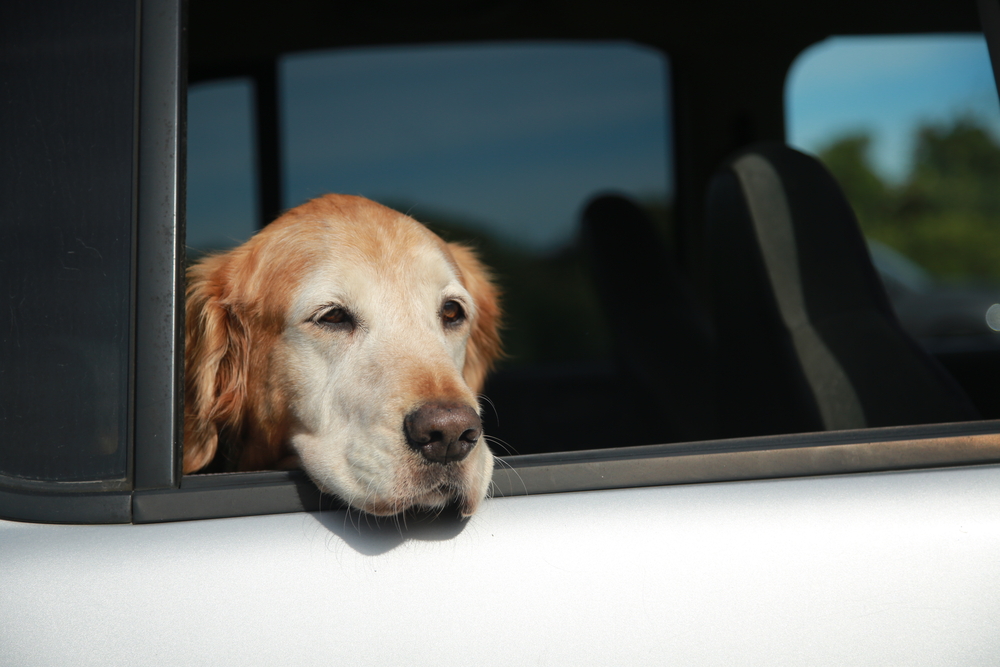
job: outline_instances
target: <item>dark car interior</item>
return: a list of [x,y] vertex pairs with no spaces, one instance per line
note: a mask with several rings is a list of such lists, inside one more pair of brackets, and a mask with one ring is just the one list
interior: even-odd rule
[[[832,34],[976,32],[980,25],[975,3],[848,3],[818,7],[779,2],[767,5],[624,2],[613,5],[509,2],[348,5],[321,2],[251,3],[199,0],[190,3],[189,80],[191,85],[240,76],[253,82],[259,223],[264,224],[282,209],[279,58],[301,51],[426,44],[632,41],[670,55],[676,191],[665,214],[623,195],[596,191],[579,213],[577,239],[543,261],[575,265],[577,283],[565,290],[584,289],[589,308],[572,314],[591,319],[605,342],[576,360],[513,352],[487,384],[486,429],[506,453],[520,454],[788,433],[972,420],[1000,416],[1000,397],[991,379],[1000,367],[1000,348],[996,344],[932,355],[901,327],[870,261],[855,216],[835,180],[815,159],[785,147],[784,78],[792,61],[805,47]],[[515,339],[536,313],[518,309],[517,265],[486,241],[478,244],[487,262],[495,265],[510,304],[507,328]],[[540,271],[526,290],[543,289],[547,274]],[[557,286],[544,295],[554,303],[564,297]],[[560,332],[579,323],[551,321]]]
[[[815,159],[785,147],[784,76],[800,51],[829,35],[965,32],[980,31],[975,2],[848,2],[824,7],[794,2],[716,4],[624,2],[611,5],[549,2],[393,3],[350,5],[314,2],[252,3],[198,0],[189,5],[189,80],[192,85],[239,76],[252,81],[255,120],[258,209],[262,225],[282,209],[279,58],[293,52],[422,44],[629,41],[669,54],[676,191],[665,215],[618,193],[596,191],[580,208],[577,239],[553,261],[573,262],[605,341],[597,353],[569,360],[519,355],[501,365],[487,385],[486,429],[505,453],[519,454],[789,433],[973,420],[1000,416],[1000,396],[991,379],[1000,368],[1000,348],[961,349],[934,357],[900,326],[868,256],[855,216],[836,182]],[[581,323],[557,312],[548,320],[516,308],[520,293],[505,258],[480,242],[481,253],[495,266],[512,307],[507,324],[516,337],[524,329],[548,327],[549,336],[565,336]],[[544,296],[558,301],[562,294],[555,287]],[[533,287],[544,289],[544,272]]]

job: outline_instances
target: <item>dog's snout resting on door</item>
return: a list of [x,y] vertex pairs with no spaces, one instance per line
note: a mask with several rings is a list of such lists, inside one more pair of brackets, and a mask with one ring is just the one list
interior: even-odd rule
[[[414,507],[436,508],[458,501],[465,516],[473,513],[488,491],[494,460],[484,440],[477,398],[486,374],[500,353],[497,294],[483,266],[467,247],[446,243],[412,218],[360,197],[328,195],[292,209],[240,247],[195,263],[188,272],[186,342],[185,474],[205,468],[217,455],[227,457],[233,470],[257,470],[279,467],[296,458],[320,488],[371,514],[389,515]],[[220,437],[231,446],[220,452]]]

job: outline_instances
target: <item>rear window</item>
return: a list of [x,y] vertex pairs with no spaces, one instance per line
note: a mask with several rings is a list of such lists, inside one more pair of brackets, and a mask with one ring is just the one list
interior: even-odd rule
[[248,239],[259,226],[258,186],[256,173],[254,99],[254,84],[250,78],[240,77],[192,85],[188,92],[188,108],[187,137],[189,152],[187,172],[187,222],[186,241],[189,259],[196,259],[206,252],[231,247]]
[[789,143],[818,155],[839,181],[852,204],[903,325],[933,351],[951,345],[996,344],[993,319],[985,314],[1000,297],[1000,110],[985,39],[981,35],[830,38],[801,54],[789,74],[787,93]]

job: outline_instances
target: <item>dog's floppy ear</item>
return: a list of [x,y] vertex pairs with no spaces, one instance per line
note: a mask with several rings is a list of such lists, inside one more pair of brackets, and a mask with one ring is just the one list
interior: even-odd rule
[[495,362],[503,354],[499,335],[500,319],[499,291],[492,282],[488,271],[470,248],[456,243],[449,243],[448,247],[461,273],[464,285],[473,298],[476,312],[469,341],[467,345],[463,375],[466,382],[475,393],[481,392],[485,378]]
[[216,455],[220,431],[225,428],[237,429],[242,420],[247,394],[246,372],[249,348],[246,329],[237,314],[223,302],[224,287],[223,255],[193,266],[189,269],[186,300],[185,371],[185,416],[183,470],[185,474],[199,470],[209,464]]

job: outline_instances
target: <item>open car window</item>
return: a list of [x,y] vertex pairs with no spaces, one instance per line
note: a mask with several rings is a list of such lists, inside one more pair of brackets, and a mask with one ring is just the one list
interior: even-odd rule
[[[653,48],[623,42],[556,42],[348,49],[287,54],[277,62],[280,176],[281,207],[287,209],[328,192],[363,195],[411,215],[448,240],[470,241],[493,271],[503,293],[505,358],[485,391],[493,406],[485,410],[486,430],[507,454],[607,446],[611,426],[595,428],[588,415],[621,394],[606,314],[602,311],[581,243],[581,213],[590,199],[608,191],[630,196],[651,213],[664,243],[669,238],[673,193],[669,60]],[[256,149],[243,124],[251,116],[251,94],[240,79],[192,84],[189,106],[189,177],[188,244],[190,257],[236,244],[251,232],[256,195],[246,167]],[[651,434],[629,444],[649,444],[659,439]]]
[[[622,324],[600,296],[599,269],[581,241],[581,213],[593,195],[620,192],[638,203],[656,230],[653,237],[626,251],[634,260],[607,260],[631,276],[637,266],[670,274],[661,259],[679,263],[675,243],[686,235],[674,228],[670,72],[663,54],[626,43],[544,44],[347,49],[286,54],[276,62],[275,79],[278,179],[263,185],[287,208],[330,190],[365,195],[409,213],[447,238],[472,241],[499,275],[508,316],[505,338],[510,356],[487,385],[486,431],[496,438],[498,453],[543,456],[521,462],[548,470],[547,453],[655,444],[654,454],[730,451],[718,438],[823,431],[823,420],[797,422],[781,418],[765,426],[726,413],[724,397],[752,405],[726,384],[725,375],[754,376],[750,356],[727,358],[719,341],[719,331],[733,329],[723,313],[708,317],[708,306],[696,298],[698,267],[686,274],[677,266],[678,302],[642,310],[642,320]],[[934,277],[874,238],[870,250],[888,286],[887,266],[913,285]],[[231,92],[243,84],[222,80],[196,83],[192,95],[230,95],[226,104],[252,104]],[[193,123],[225,122],[226,113],[192,103]],[[956,374],[978,404],[990,401],[978,379]],[[842,435],[815,433],[817,443],[855,442],[867,437],[853,430]],[[868,420],[875,425],[908,426],[928,419],[912,415]],[[257,129],[239,150],[258,155],[266,133]],[[191,225],[211,224],[211,216],[199,216],[197,199],[189,198]],[[255,208],[253,184],[240,188],[243,212]],[[964,407],[941,421],[971,418],[975,411]],[[642,332],[637,339],[620,334],[632,324]],[[204,149],[191,146],[192,170]],[[891,440],[896,432],[879,432],[870,438]],[[766,382],[748,394],[768,395]],[[211,238],[199,227],[188,238]],[[745,319],[748,340],[757,321]],[[596,462],[617,455],[594,453]],[[617,236],[632,237],[624,223]],[[664,252],[646,253],[649,246],[661,246]],[[655,300],[666,294],[647,287]],[[961,360],[969,367],[983,358]]]

